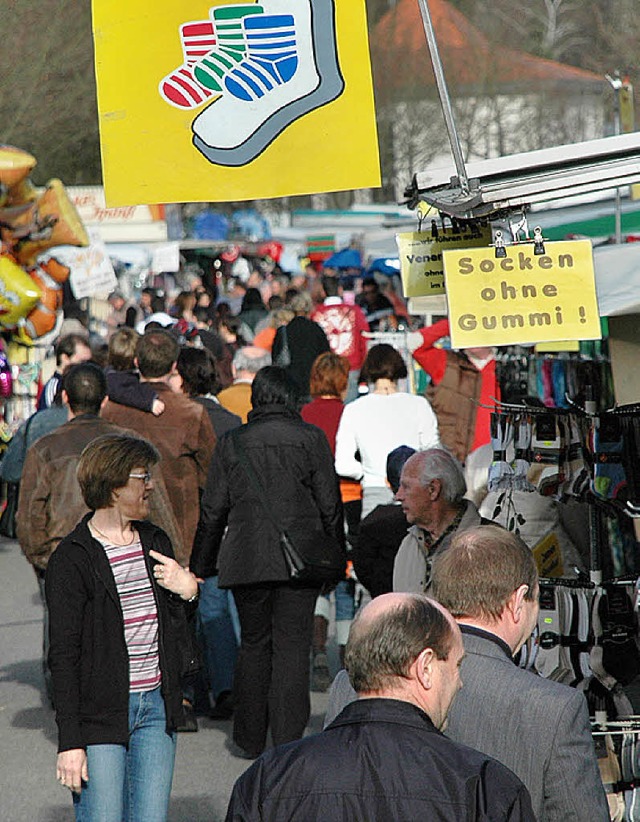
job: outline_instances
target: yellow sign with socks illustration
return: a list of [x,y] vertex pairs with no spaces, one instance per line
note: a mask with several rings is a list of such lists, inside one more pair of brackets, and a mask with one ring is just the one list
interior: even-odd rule
[[365,0],[260,0],[256,2],[227,2],[184,0],[93,0],[93,18],[104,185],[107,206],[168,202],[241,200],[380,186],[380,171],[367,31]]
[[601,330],[596,294],[592,247],[589,240],[546,242],[541,250],[531,242],[505,246],[506,256],[497,258],[494,248],[451,250],[442,252],[449,311],[451,346],[461,348],[545,342],[567,339],[580,340],[601,339]]

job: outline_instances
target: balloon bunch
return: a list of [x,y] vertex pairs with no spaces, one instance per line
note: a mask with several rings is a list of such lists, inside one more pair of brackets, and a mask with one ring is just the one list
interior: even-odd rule
[[52,178],[41,193],[36,189],[29,176],[37,160],[27,152],[12,146],[0,145],[0,327],[14,333],[21,342],[29,343],[54,329],[62,302],[62,285],[69,276],[71,270],[52,256],[40,259],[41,255],[57,245],[88,246],[89,240],[86,231],[60,180]]

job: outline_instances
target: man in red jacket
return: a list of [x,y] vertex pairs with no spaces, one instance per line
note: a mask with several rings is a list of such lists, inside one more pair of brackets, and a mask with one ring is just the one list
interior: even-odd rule
[[474,348],[457,351],[434,347],[435,341],[449,335],[449,320],[445,318],[417,332],[422,338],[422,344],[413,351],[413,357],[432,379],[426,394],[437,416],[441,441],[462,464],[471,451],[490,442],[490,414],[500,398],[500,391],[493,348],[486,347]]
[[341,285],[336,277],[324,276],[322,282],[325,298],[323,305],[316,307],[309,318],[319,325],[325,333],[333,352],[348,359],[350,369],[346,401],[349,402],[357,397],[357,386],[359,374],[367,354],[367,340],[362,333],[370,331],[369,325],[361,308],[356,305],[349,305],[343,301]]

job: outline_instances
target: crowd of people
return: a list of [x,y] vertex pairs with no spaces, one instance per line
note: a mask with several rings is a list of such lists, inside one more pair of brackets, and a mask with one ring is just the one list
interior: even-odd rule
[[[609,819],[581,694],[512,665],[511,659],[530,636],[537,619],[538,575],[528,546],[482,517],[466,493],[463,463],[470,452],[490,442],[489,416],[469,398],[500,399],[491,348],[449,353],[433,344],[447,333],[446,322],[413,331],[405,307],[383,295],[376,279],[364,278],[359,295],[345,292],[338,277],[238,283],[226,298],[196,282],[167,305],[152,288],[132,301],[115,292],[105,340],[78,329],[56,341],[56,372],[41,389],[37,412],[18,430],[0,465],[2,479],[21,483],[16,525],[19,543],[36,574],[44,605],[43,673],[60,734],[56,778],[71,791],[79,822],[161,822],[167,817],[177,733],[198,731],[198,713],[234,721],[229,754],[256,762],[238,782],[229,803],[228,820],[395,819],[602,821]],[[342,670],[332,684],[326,731],[303,740],[310,712],[310,689],[325,691],[332,683],[326,647],[333,609]],[[367,332],[396,327],[402,320],[414,358],[431,376],[429,399],[407,391],[408,363],[394,346],[367,338]],[[330,545],[341,570],[329,581],[292,567],[291,553],[321,555]]]

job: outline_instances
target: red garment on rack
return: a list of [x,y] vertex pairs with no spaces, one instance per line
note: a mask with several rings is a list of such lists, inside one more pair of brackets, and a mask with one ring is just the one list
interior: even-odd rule
[[[480,375],[480,383],[475,400],[474,409],[471,415],[474,422],[474,437],[467,453],[491,441],[490,428],[490,420],[491,414],[500,398],[500,388],[496,374],[496,362],[493,358],[479,371],[463,352],[451,352],[441,348],[434,348],[434,342],[449,334],[449,319],[443,319],[426,328],[420,330],[423,340],[423,345],[413,352],[413,357],[431,378],[437,398],[438,388],[445,375],[447,368],[455,368],[456,361],[463,361],[467,367],[471,366]],[[433,408],[438,415],[437,402]],[[457,453],[458,459],[466,457]],[[444,444],[451,447],[448,443],[443,440]]]

